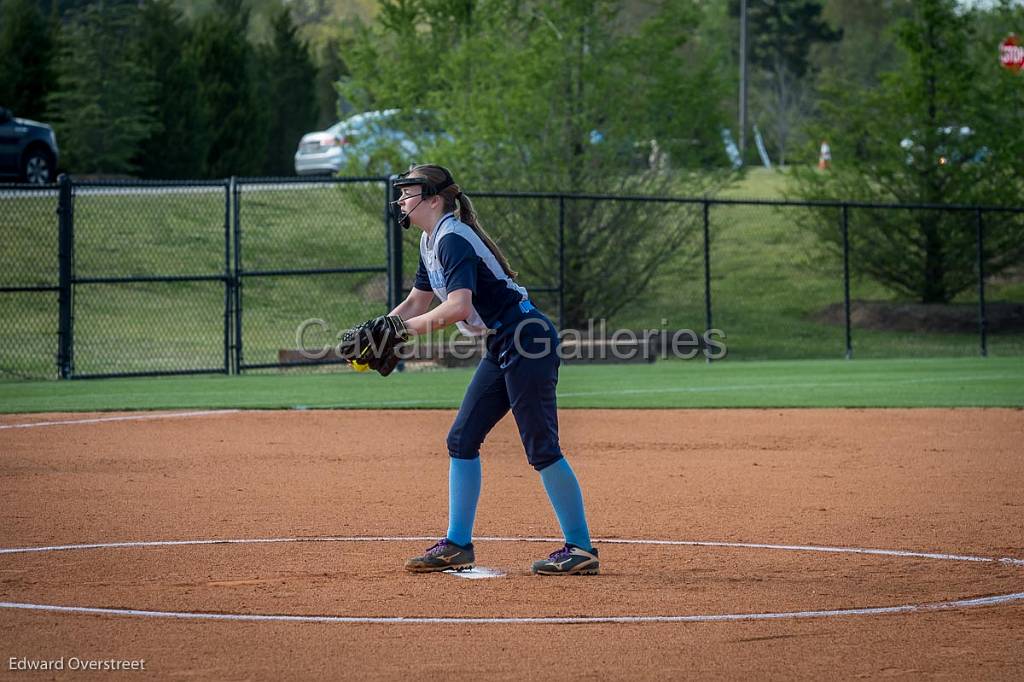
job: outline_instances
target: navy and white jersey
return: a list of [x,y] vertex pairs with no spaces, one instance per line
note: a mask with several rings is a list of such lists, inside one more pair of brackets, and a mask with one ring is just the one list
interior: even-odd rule
[[465,320],[456,323],[462,333],[469,336],[479,336],[513,322],[530,309],[527,290],[513,281],[505,272],[492,252],[471,227],[456,219],[452,213],[447,213],[430,234],[422,233],[420,243],[420,261],[414,285],[416,289],[433,292],[441,301],[447,300],[448,292],[466,288],[472,291],[472,312]]

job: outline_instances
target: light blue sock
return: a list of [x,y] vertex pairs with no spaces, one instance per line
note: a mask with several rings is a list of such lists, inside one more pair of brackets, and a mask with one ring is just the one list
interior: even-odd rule
[[573,544],[586,550],[592,549],[590,536],[585,514],[581,490],[574,472],[566,459],[563,458],[555,463],[544,468],[540,473],[544,485],[567,543]]
[[465,546],[471,542],[473,525],[481,488],[482,472],[480,457],[472,459],[450,458],[449,483],[449,526],[446,538],[457,544]]

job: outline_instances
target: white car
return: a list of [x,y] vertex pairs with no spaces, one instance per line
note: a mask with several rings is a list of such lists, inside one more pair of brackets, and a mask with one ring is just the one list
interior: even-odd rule
[[442,134],[434,117],[428,112],[419,110],[409,111],[392,109],[355,114],[325,130],[306,134],[301,139],[294,157],[297,175],[335,174],[346,168],[353,170],[353,166],[361,172],[386,173],[416,161],[421,144],[434,142]]

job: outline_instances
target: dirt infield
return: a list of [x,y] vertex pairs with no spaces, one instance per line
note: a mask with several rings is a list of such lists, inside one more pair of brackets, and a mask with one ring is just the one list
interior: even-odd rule
[[[668,679],[687,677],[853,678],[890,676],[1019,679],[1024,675],[1024,562],[977,560],[1024,557],[1024,411],[1006,409],[561,411],[563,446],[581,481],[603,564],[598,577],[541,578],[528,575],[530,562],[556,548],[557,525],[536,473],[526,463],[511,418],[502,422],[484,446],[484,484],[476,528],[477,542],[478,565],[505,575],[484,579],[405,574],[403,560],[446,531],[447,463],[444,442],[451,411],[344,411],[8,415],[0,417],[0,477],[3,487],[1,549],[126,542],[184,541],[188,543],[0,552],[0,679],[40,679],[23,667],[63,664],[44,678],[110,679],[109,660],[144,661],[145,671],[115,674],[214,680],[347,678]],[[105,609],[97,612],[57,611],[54,606]]]

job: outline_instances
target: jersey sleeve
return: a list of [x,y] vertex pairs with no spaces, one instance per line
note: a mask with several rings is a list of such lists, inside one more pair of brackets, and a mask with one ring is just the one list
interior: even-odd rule
[[468,289],[476,294],[478,256],[470,243],[463,237],[457,234],[452,233],[444,236],[437,246],[438,259],[443,269],[446,290],[450,292],[460,289]]
[[414,288],[420,290],[429,292],[433,291],[425,265],[421,256],[419,263],[414,284]]

